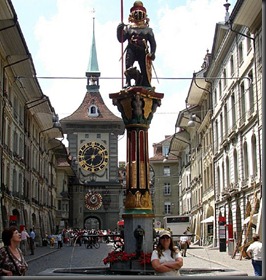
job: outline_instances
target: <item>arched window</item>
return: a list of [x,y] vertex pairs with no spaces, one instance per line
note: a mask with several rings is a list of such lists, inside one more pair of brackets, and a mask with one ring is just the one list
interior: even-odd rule
[[218,194],[222,193],[221,192],[221,188],[220,185],[221,187],[220,179],[221,181],[220,175],[220,171],[218,166],[217,169],[217,186]]
[[248,155],[248,151],[247,144],[248,143],[244,142],[243,156],[244,166],[244,179],[247,179],[249,175],[249,166],[248,161],[249,163]]
[[99,111],[97,106],[95,105],[91,105],[88,110],[88,115],[91,117],[98,117],[99,115]]
[[229,158],[230,157],[226,156],[226,175],[227,187],[230,187],[230,167]]
[[256,137],[257,136],[253,135],[251,140],[252,150],[252,163],[253,175],[256,176],[258,171],[257,166],[257,150]]
[[238,162],[237,151],[235,148],[233,153],[234,169],[234,183],[237,184],[238,182]]

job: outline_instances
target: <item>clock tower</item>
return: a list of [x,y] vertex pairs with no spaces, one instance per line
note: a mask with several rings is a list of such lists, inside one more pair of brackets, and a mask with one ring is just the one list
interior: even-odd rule
[[118,136],[124,134],[124,124],[122,119],[116,116],[108,109],[103,100],[99,90],[100,86],[99,81],[100,74],[98,65],[95,41],[94,22],[93,18],[93,33],[90,59],[86,75],[87,79],[86,94],[78,109],[70,115],[60,120],[64,133],[67,134],[67,139],[69,143],[69,152],[72,157],[73,167],[76,176],[70,179],[70,223],[73,228],[102,229],[113,229],[117,227],[117,222],[121,217],[121,208],[123,205],[123,192],[121,183],[118,179]]

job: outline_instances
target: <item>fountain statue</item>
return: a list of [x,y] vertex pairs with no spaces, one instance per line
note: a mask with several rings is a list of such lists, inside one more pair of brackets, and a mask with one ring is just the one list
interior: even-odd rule
[[[141,1],[135,1],[133,6],[130,11],[128,24],[120,23],[117,28],[117,35],[118,41],[122,43],[127,40],[128,44],[126,48],[125,59],[125,63],[126,69],[124,73],[126,80],[126,86],[117,93],[113,93],[109,95],[113,102],[120,112],[125,125],[127,136],[126,182],[126,194],[124,214],[122,216],[124,220],[124,232],[125,252],[129,254],[136,251],[138,258],[141,250],[145,253],[151,253],[153,249],[153,212],[151,198],[149,171],[148,130],[152,119],[157,107],[161,105],[161,100],[165,94],[155,92],[155,88],[151,86],[153,61],[155,59],[156,45],[155,37],[152,30],[149,26],[149,20],[147,17],[146,9]],[[145,232],[145,237],[141,236],[141,242],[137,240],[137,250],[136,248],[135,239],[140,240],[134,234],[136,228],[141,229]],[[133,63],[138,62],[139,70]],[[135,80],[135,85],[131,85],[131,80]]]

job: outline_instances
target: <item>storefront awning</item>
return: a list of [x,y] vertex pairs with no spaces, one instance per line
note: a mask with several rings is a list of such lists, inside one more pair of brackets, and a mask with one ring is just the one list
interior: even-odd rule
[[[255,225],[257,224],[258,214],[253,214],[252,219],[252,224],[256,224]],[[243,223],[244,225],[249,223],[250,219],[250,216],[246,218]]]
[[201,223],[213,223],[214,221],[214,216],[211,216],[201,221]]

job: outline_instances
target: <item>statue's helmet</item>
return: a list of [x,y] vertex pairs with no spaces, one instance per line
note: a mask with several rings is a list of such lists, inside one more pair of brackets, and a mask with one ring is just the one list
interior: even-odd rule
[[135,21],[142,21],[146,19],[146,8],[144,7],[142,2],[140,1],[135,1],[133,6],[130,10],[131,16]]

